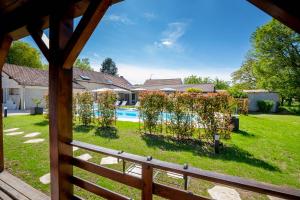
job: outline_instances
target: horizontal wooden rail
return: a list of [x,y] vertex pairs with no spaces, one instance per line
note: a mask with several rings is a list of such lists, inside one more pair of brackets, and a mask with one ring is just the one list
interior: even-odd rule
[[191,192],[178,189],[179,188],[174,188],[164,185],[156,183],[154,183],[153,186],[154,189],[153,194],[155,194],[164,198],[169,199],[180,199],[197,200],[210,200],[210,198],[203,197],[196,195]]
[[[230,186],[232,186],[243,189],[264,194],[272,195],[273,196],[291,199],[300,199],[300,190],[288,188],[285,188],[273,185],[250,180],[238,177],[207,171],[192,167],[184,166],[154,159],[131,154],[125,152],[113,150],[106,148],[78,141],[74,141],[69,144],[77,147],[87,150],[111,156],[128,161],[140,164],[141,165],[146,165],[156,169],[158,169],[170,171],[188,176]],[[78,160],[73,159],[73,161],[77,161],[74,165],[76,164],[82,166],[89,166],[89,171],[94,168],[93,172],[97,174],[102,173],[102,174],[106,173],[102,171],[103,167],[91,167],[91,164],[86,164],[78,162]],[[160,189],[162,187],[168,187],[154,183],[154,193],[162,193]],[[97,168],[100,170],[95,170]],[[117,181],[120,182],[120,179]],[[177,191],[177,189],[173,189]]]
[[141,179],[137,178],[138,177],[131,176],[115,170],[100,166],[90,162],[81,160],[76,158],[72,158],[72,164],[75,166],[85,170],[96,174],[101,176],[124,184],[138,189],[142,189],[143,186],[142,183]]
[[114,192],[99,186],[75,176],[74,175],[71,179],[73,184],[97,195],[98,195],[107,199],[114,200],[129,200],[132,199]]

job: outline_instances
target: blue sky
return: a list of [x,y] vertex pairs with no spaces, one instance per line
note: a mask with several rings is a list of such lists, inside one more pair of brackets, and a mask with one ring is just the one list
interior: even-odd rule
[[[133,83],[141,83],[152,75],[152,78],[183,78],[189,75],[194,74],[200,76],[218,77],[226,80],[230,80],[230,74],[237,69],[241,64],[245,55],[250,47],[250,37],[253,31],[259,26],[269,21],[270,17],[245,0],[190,0],[186,1],[180,0],[127,0],[111,7],[83,50],[79,57],[88,57],[91,61],[93,67],[98,71],[102,62],[105,57],[111,57],[116,63],[119,69],[119,74],[124,76]],[[29,37],[24,40],[33,43]]]

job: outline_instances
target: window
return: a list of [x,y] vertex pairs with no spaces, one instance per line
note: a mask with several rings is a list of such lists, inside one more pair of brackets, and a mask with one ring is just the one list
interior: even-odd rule
[[90,78],[88,76],[80,75],[81,79],[84,80],[90,80]]
[[17,88],[9,88],[9,95],[19,95],[19,89]]

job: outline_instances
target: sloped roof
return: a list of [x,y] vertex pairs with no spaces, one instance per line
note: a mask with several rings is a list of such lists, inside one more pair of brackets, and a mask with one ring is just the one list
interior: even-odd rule
[[152,86],[167,85],[178,85],[183,84],[182,80],[179,78],[175,78],[173,79],[149,79],[145,81],[144,85],[147,86]]
[[[7,74],[11,78],[15,80],[19,84],[25,86],[34,86],[47,87],[49,86],[48,75],[48,70],[44,70],[31,68],[27,67],[10,64],[5,64],[3,68],[3,72]],[[98,72],[83,70],[77,69],[79,68],[74,68],[74,72],[73,75],[74,79],[73,84],[73,88],[78,89],[86,89],[78,83],[81,81],[84,81],[103,84],[112,85],[123,88],[127,89],[131,89],[131,84],[123,77],[113,76]],[[90,78],[90,80],[84,80],[80,77],[85,76]]]
[[132,87],[136,88],[142,88],[146,90],[161,90],[165,88],[175,89],[176,91],[183,92],[190,88],[195,88],[200,89],[204,92],[210,93],[211,92],[215,92],[215,88],[214,84],[179,84],[177,85],[152,85],[148,86],[147,85],[139,86],[141,85],[135,86]]
[[[120,76],[114,76],[100,72],[99,72],[84,70],[78,68],[74,68],[73,73],[74,80],[79,81],[77,82],[82,81],[101,84],[111,85],[119,87],[126,89],[131,89],[132,86],[130,82],[125,79],[124,77]],[[83,77],[89,78],[89,80],[83,79]]]

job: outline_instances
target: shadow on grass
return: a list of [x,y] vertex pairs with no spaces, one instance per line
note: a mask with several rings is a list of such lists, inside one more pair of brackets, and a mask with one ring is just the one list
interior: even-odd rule
[[34,123],[34,125],[41,126],[45,126],[49,125],[49,121],[48,120],[44,120],[36,123]]
[[256,137],[254,134],[250,133],[246,132],[248,131],[238,130],[240,131],[236,131],[233,133],[239,134],[246,137]]
[[208,157],[212,159],[221,160],[232,161],[249,164],[250,165],[261,168],[271,171],[281,171],[278,167],[272,165],[263,160],[258,159],[248,152],[242,149],[235,145],[221,147],[220,153],[215,155],[213,148],[210,144],[199,141],[194,139],[190,139],[183,141],[178,141],[178,140],[168,136],[154,135],[146,134],[141,137],[146,143],[148,147],[156,147],[168,151],[186,151],[194,153],[195,155]]
[[119,137],[118,133],[118,129],[114,127],[100,127],[96,129],[95,135],[98,136],[111,139],[118,139]]
[[72,128],[77,132],[82,132],[87,133],[91,131],[91,130],[95,128],[95,126],[89,125],[76,125]]

